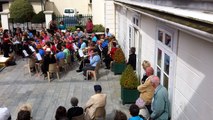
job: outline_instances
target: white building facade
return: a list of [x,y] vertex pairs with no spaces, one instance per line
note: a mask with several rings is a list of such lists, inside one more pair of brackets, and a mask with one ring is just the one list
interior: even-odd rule
[[115,19],[112,23],[115,27],[114,29],[117,40],[124,52],[127,59],[129,54],[130,47],[136,47],[137,61],[137,72],[140,78],[144,72],[141,65],[142,61],[146,60],[150,61],[155,71],[155,75],[159,76],[161,80],[161,84],[167,88],[171,105],[171,110],[172,120],[194,120],[203,119],[213,120],[213,96],[212,98],[211,93],[213,82],[212,78],[213,68],[213,33],[208,26],[213,26],[213,15],[202,12],[195,12],[173,7],[167,7],[159,5],[155,5],[150,3],[144,3],[143,0],[139,1],[123,0],[115,0],[113,4],[115,9],[114,14]]

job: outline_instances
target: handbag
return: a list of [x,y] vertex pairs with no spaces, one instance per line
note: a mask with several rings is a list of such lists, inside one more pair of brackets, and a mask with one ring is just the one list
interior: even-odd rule
[[145,104],[145,102],[143,101],[144,100],[139,97],[136,101],[135,103],[140,109],[143,108],[144,108]]

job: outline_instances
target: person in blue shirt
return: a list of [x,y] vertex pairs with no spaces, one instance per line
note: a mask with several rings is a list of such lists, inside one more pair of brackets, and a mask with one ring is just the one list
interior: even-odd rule
[[95,42],[96,43],[98,39],[97,38],[93,32],[92,37],[92,42]]
[[58,47],[57,45],[57,49],[60,51],[56,54],[56,58],[58,61],[62,59],[65,59],[66,57],[65,53],[62,51],[62,48],[60,44]]
[[96,66],[98,63],[99,61],[100,63],[100,59],[101,60],[99,55],[98,54],[96,49],[92,49],[91,51],[91,55],[92,55],[90,58],[90,64],[85,66],[83,69],[83,75],[86,76],[87,69],[88,70],[94,70]]
[[140,110],[138,106],[134,104],[132,104],[129,109],[129,111],[132,117],[131,117],[127,120],[142,120],[144,119],[139,116],[139,110]]
[[80,44],[80,48],[82,51],[85,47],[86,49],[86,43],[82,40],[84,39],[80,38],[79,42],[81,45]]

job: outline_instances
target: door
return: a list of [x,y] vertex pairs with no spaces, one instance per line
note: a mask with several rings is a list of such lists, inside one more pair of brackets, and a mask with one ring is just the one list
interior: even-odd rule
[[161,82],[161,83],[168,91],[169,99],[171,103],[172,99],[173,91],[174,71],[174,64],[175,66],[174,60],[176,55],[175,54],[174,49],[175,43],[176,43],[174,38],[174,34],[173,34],[168,30],[162,29],[158,29],[157,36],[156,53],[156,63],[155,67],[156,75],[160,78]]

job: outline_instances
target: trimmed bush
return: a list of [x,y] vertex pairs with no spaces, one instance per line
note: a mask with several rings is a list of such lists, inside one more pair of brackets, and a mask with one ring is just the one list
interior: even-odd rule
[[14,23],[15,22],[22,23],[31,21],[32,17],[36,14],[35,13],[32,6],[29,2],[28,0],[16,0],[13,2],[12,3],[9,9],[10,11],[10,17],[13,18]]
[[120,85],[124,88],[129,89],[133,89],[138,88],[136,87],[140,84],[136,74],[133,69],[131,65],[128,65],[122,74],[120,80]]
[[44,15],[43,11],[40,11],[38,14],[34,15],[31,21],[33,23],[41,23],[45,22],[45,13]]
[[99,25],[94,25],[93,30],[93,32],[104,32],[105,30],[105,29],[101,24]]
[[115,51],[114,60],[116,63],[124,63],[125,61],[125,56],[121,48],[119,48]]

